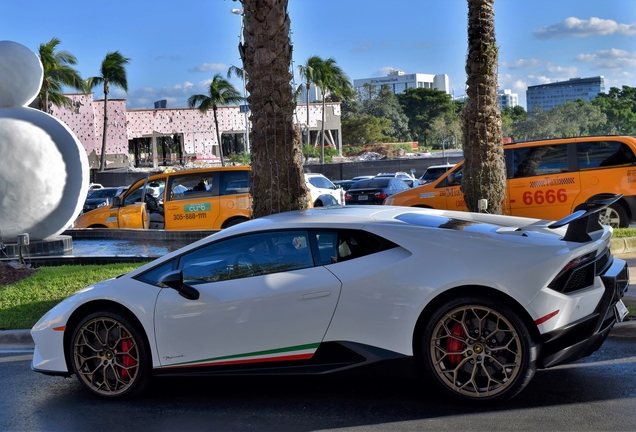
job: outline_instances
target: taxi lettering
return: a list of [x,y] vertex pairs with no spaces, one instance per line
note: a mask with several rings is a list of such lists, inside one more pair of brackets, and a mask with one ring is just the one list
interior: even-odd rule
[[209,211],[211,210],[211,206],[209,202],[205,202],[207,203],[188,204],[184,206],[184,212],[187,213],[200,212]]
[[575,180],[573,177],[557,178],[548,178],[550,177],[540,180],[530,181],[529,183],[531,188],[551,186],[565,185],[570,184],[575,184]]
[[552,189],[546,190],[538,190],[534,192],[529,191],[523,192],[523,203],[528,206],[534,204],[539,205],[546,204],[553,204],[557,202],[561,203],[565,203],[567,199],[566,189],[560,189],[556,190]]

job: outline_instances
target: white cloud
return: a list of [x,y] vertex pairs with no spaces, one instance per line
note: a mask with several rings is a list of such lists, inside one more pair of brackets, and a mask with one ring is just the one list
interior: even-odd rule
[[191,68],[187,71],[192,72],[211,72],[226,71],[228,68],[228,66],[222,63],[204,63],[199,65],[198,65],[193,68]]
[[159,100],[166,99],[170,108],[187,108],[187,99],[194,94],[207,93],[208,87],[210,80],[204,80],[195,85],[187,81],[169,86],[165,86],[161,88],[145,87],[133,90],[127,96],[127,108],[131,109],[140,108],[152,108],[155,101]]
[[573,37],[578,38],[582,38],[594,36],[604,36],[616,34],[624,36],[630,36],[636,34],[636,23],[628,24],[620,24],[613,20],[599,18],[594,16],[588,20],[584,20],[574,17],[569,17],[563,21],[549,26],[540,28],[534,31],[533,34],[537,39],[555,39]]
[[545,64],[543,61],[536,59],[532,58],[530,59],[519,59],[512,62],[501,62],[500,67],[511,69],[524,69],[541,67]]
[[601,50],[594,52],[596,53],[580,54],[574,58],[581,62],[592,63],[595,69],[614,69],[616,74],[619,74],[626,69],[632,69],[636,67],[636,51],[631,52],[624,50],[612,48],[608,50]]

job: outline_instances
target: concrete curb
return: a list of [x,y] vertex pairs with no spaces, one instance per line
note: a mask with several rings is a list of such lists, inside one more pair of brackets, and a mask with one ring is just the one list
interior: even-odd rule
[[34,343],[32,338],[30,334],[30,330],[2,330],[0,333],[0,350],[30,350],[34,349]]
[[621,254],[631,254],[636,253],[636,237],[626,237],[624,238],[612,238],[610,247],[612,254],[616,255]]

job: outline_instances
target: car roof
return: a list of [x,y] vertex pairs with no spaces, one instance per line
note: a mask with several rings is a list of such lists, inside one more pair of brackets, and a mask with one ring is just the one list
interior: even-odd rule
[[429,166],[427,169],[429,169],[434,168],[432,169],[441,168],[450,168],[455,166],[457,164],[453,164],[449,163],[448,164],[434,165]]
[[[397,224],[404,226],[405,222],[396,218],[401,215],[407,214],[425,218],[445,219],[452,218],[484,223],[494,227],[507,226],[515,226],[523,221],[523,226],[537,220],[532,219],[497,215],[472,213],[460,211],[454,211],[395,206],[373,206],[357,205],[355,206],[330,206],[307,209],[274,214],[251,220],[225,229],[214,235],[218,237],[232,236],[238,234],[263,230],[304,228],[326,226],[339,227],[350,227],[376,223]],[[425,225],[419,222],[411,225]]]

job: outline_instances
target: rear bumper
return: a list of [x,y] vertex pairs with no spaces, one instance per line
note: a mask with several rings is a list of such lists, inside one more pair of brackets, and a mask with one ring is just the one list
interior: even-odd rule
[[567,326],[542,335],[541,346],[541,352],[538,363],[539,368],[546,368],[575,361],[580,358],[590,355],[600,347],[616,322],[614,308],[617,302],[623,297],[629,286],[629,270],[624,260],[614,258],[612,264],[601,277],[605,290],[603,295],[594,313]]

